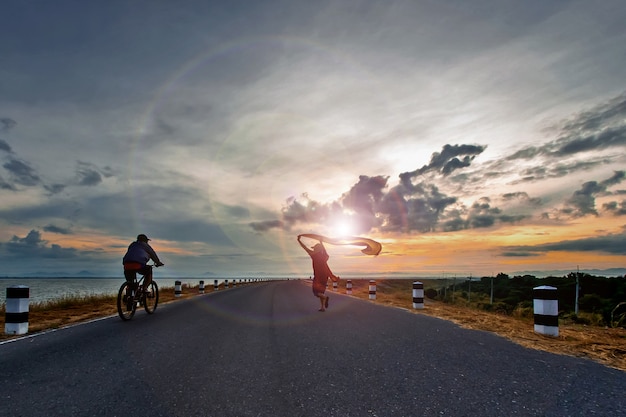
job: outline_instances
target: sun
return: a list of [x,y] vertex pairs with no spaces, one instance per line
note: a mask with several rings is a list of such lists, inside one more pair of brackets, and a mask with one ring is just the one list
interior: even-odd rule
[[350,218],[345,217],[336,221],[333,225],[331,229],[333,234],[337,237],[345,237],[354,235],[355,228],[353,222]]

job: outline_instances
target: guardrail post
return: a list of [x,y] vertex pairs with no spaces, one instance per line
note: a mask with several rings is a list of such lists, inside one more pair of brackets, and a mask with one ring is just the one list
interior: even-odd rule
[[201,279],[199,282],[199,293],[202,294],[205,292],[204,283],[203,279],[202,281]]
[[534,331],[538,333],[550,336],[558,336],[559,332],[558,327],[558,309],[557,288],[549,286],[541,286],[533,288],[534,323]]
[[347,280],[346,283],[346,294],[351,295],[352,293],[352,282],[351,280]]
[[371,300],[375,300],[376,298],[376,281],[374,280],[370,280],[369,283],[369,299]]
[[17,335],[26,334],[28,331],[29,309],[29,287],[22,285],[8,287],[6,290],[5,323],[5,333],[8,334]]
[[423,283],[418,281],[414,281],[416,282],[413,282],[413,289],[412,293],[413,299],[413,308],[416,309],[423,309],[424,307],[424,294]]
[[181,297],[182,293],[182,285],[181,281],[177,281],[179,280],[175,281],[175,297]]

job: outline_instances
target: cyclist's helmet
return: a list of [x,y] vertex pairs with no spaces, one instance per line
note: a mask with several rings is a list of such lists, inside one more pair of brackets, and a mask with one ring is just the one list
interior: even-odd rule
[[139,234],[137,237],[137,241],[147,242],[146,243],[150,240],[145,234]]

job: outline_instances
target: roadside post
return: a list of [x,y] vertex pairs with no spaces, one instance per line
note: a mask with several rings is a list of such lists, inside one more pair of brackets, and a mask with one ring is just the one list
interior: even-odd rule
[[28,332],[29,310],[29,286],[17,285],[6,288],[6,295],[5,318],[5,334],[18,335],[25,334]]

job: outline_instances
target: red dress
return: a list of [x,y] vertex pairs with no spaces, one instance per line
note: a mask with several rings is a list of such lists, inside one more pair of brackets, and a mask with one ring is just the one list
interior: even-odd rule
[[314,276],[312,286],[313,293],[317,296],[325,293],[326,288],[328,279],[330,276],[330,272],[329,268],[327,264],[329,257],[325,250],[317,252],[310,253],[312,260]]

